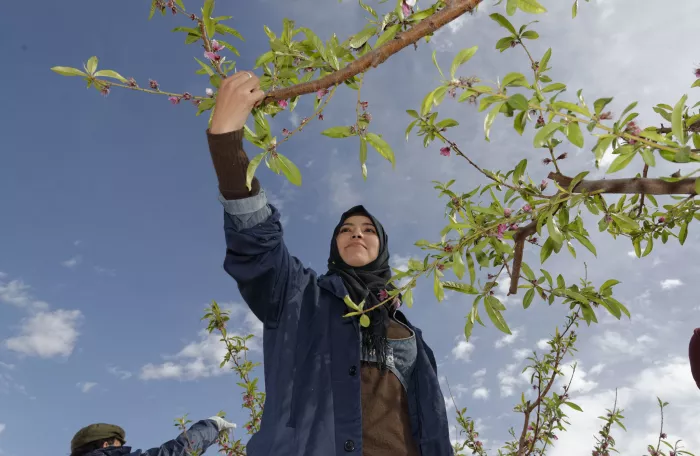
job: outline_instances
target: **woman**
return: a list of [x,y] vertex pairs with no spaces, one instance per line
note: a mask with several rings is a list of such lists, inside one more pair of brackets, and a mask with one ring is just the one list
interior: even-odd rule
[[318,276],[286,251],[278,210],[267,203],[264,191],[255,178],[249,192],[245,183],[248,159],[242,147],[243,127],[253,106],[265,97],[256,78],[251,72],[241,72],[223,81],[217,96],[217,103],[208,135],[209,148],[219,183],[220,199],[225,208],[224,223],[227,248],[224,268],[237,282],[241,295],[252,311],[264,324],[263,346],[266,399],[260,431],[251,438],[246,450],[249,456],[328,456],[352,453],[370,456],[453,456],[443,396],[440,389],[434,355],[423,341],[420,330],[412,326],[394,304],[386,304],[369,314],[371,325],[361,329],[357,318],[342,318],[348,309],[342,299],[348,294],[356,303],[366,299],[366,307],[376,305],[387,290],[390,276],[388,238],[381,224],[360,205],[344,213],[333,235],[327,275]]

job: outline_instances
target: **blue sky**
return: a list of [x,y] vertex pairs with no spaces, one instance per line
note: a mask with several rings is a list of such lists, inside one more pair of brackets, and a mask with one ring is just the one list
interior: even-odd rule
[[[0,446],[2,456],[67,454],[72,433],[89,422],[105,421],[123,425],[133,446],[152,447],[174,436],[173,419],[187,412],[195,420],[226,410],[233,422],[244,423],[234,376],[216,368],[222,349],[204,334],[200,316],[212,298],[232,309],[238,332],[259,332],[260,327],[242,304],[235,285],[222,269],[224,250],[222,216],[204,134],[206,123],[189,105],[171,106],[165,97],[115,90],[106,99],[76,80],[49,72],[53,65],[77,66],[97,54],[101,68],[113,69],[144,84],[152,77],[166,90],[203,94],[208,80],[194,74],[199,50],[168,30],[187,21],[169,16],[147,21],[148,2],[97,3],[80,0],[59,4],[43,0],[32,3],[31,16],[21,2],[5,4],[0,22],[1,85],[4,89],[3,146],[0,155]],[[398,55],[368,75],[362,97],[370,102],[374,130],[383,133],[397,154],[396,171],[376,156],[370,156],[368,183],[361,180],[355,142],[320,137],[321,128],[352,123],[355,92],[340,90],[324,117],[287,143],[282,151],[300,165],[305,186],[295,189],[264,168],[260,179],[283,214],[288,248],[310,266],[323,273],[331,232],[339,214],[355,203],[363,203],[382,220],[390,236],[395,267],[417,252],[412,243],[421,238],[438,238],[444,212],[430,181],[457,178],[462,189],[481,182],[464,161],[439,156],[437,145],[425,150],[415,136],[405,143],[406,109],[417,108],[425,93],[439,82],[429,58],[433,48],[444,67],[461,47],[481,46],[462,74],[493,80],[511,71],[527,72],[527,62],[517,50],[500,54],[492,48],[502,33],[486,15],[502,8],[486,3],[476,15],[462,18],[436,34],[431,43]],[[690,449],[699,450],[700,399],[686,363],[687,342],[697,321],[696,291],[698,234],[692,227],[684,251],[671,242],[641,261],[628,255],[631,246],[597,234],[594,225],[589,229],[598,245],[599,259],[581,250],[578,262],[563,254],[546,265],[573,281],[584,274],[582,259],[588,262],[590,279],[599,284],[611,276],[623,281],[616,293],[634,314],[630,322],[606,318],[597,327],[581,328],[575,398],[585,411],[573,418],[574,428],[560,439],[553,454],[592,448],[597,416],[611,405],[615,387],[627,412],[629,433],[616,433],[622,454],[639,453],[657,432],[656,395],[672,403],[667,418],[670,439],[683,438]],[[657,103],[675,103],[684,92],[697,102],[698,93],[689,92],[700,33],[693,20],[700,16],[700,4],[691,0],[675,1],[673,9],[651,1],[643,11],[633,0],[594,0],[581,6],[579,19],[570,20],[570,5],[543,2],[551,11],[534,26],[542,38],[531,46],[536,56],[553,46],[553,77],[592,97],[616,95],[613,112],[638,99],[641,123],[658,122],[650,108]],[[471,299],[453,295],[438,305],[428,284],[421,283],[408,317],[425,332],[459,405],[477,419],[488,448],[497,448],[520,418],[510,412],[520,391],[529,388],[520,375],[524,350],[532,350],[564,320],[564,308],[537,303],[523,312],[519,295],[505,300],[513,336],[504,338],[493,327],[478,328],[468,344],[461,333]],[[232,25],[244,35],[238,67],[247,69],[267,45],[262,24],[278,31],[285,16],[327,38],[333,31],[343,38],[363,27],[363,12],[356,2],[260,1],[247,6],[219,0],[217,13],[234,15]],[[454,138],[475,160],[487,167],[512,166],[524,156],[531,157],[533,180],[547,174],[528,138],[518,138],[500,118],[493,127],[491,144],[482,139],[483,116],[468,106],[448,103],[440,111],[462,123]],[[592,169],[591,137],[581,150],[572,150],[565,170]],[[291,128],[300,118],[285,113],[274,120],[273,129]],[[299,117],[310,114],[309,104],[299,103]],[[198,0],[185,0],[186,6],[199,8]],[[518,24],[533,18],[516,16]]]

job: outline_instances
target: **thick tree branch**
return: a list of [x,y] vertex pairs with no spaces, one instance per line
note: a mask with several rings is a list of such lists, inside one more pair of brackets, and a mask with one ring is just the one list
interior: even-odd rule
[[514,257],[510,284],[509,295],[517,294],[518,285],[524,248],[525,243],[527,238],[532,235],[537,231],[537,221],[533,220],[532,222],[525,226],[519,228],[514,235],[515,247]]
[[[667,182],[661,179],[647,178],[625,178],[621,179],[583,180],[578,183],[572,191],[575,193],[592,192],[599,191],[603,193],[614,194],[635,194],[668,195],[680,194],[695,195],[695,178],[688,178],[679,180],[675,182]],[[573,178],[557,173],[551,172],[548,176],[548,178],[555,181],[564,188],[568,188]]]
[[262,103],[265,104],[293,98],[300,95],[314,93],[321,89],[340,84],[356,75],[364,72],[371,67],[376,67],[406,47],[416,43],[423,38],[464,14],[473,10],[483,0],[454,0],[447,2],[449,6],[421,21],[409,30],[399,34],[392,40],[362,56],[345,67],[319,79],[268,92]]

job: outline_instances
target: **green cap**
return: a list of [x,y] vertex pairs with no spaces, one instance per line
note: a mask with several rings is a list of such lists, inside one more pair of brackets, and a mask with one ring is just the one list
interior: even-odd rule
[[119,439],[122,443],[126,441],[125,436],[125,431],[120,427],[115,425],[103,423],[98,423],[96,424],[92,424],[81,429],[76,433],[71,442],[71,452],[89,443],[104,439],[114,438]]

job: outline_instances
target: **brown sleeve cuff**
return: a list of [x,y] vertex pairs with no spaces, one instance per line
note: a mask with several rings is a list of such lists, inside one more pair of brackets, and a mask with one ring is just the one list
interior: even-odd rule
[[207,136],[210,153],[219,184],[219,190],[224,198],[228,200],[246,198],[258,194],[260,190],[260,185],[257,178],[253,178],[250,192],[246,185],[246,174],[249,160],[243,148],[243,129],[220,134],[213,134],[207,129]]

